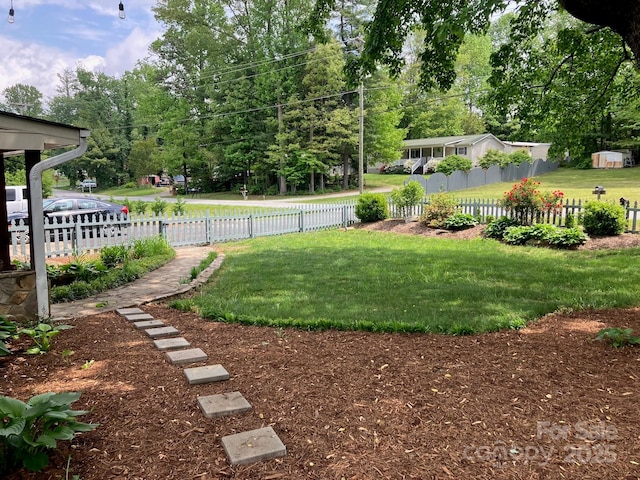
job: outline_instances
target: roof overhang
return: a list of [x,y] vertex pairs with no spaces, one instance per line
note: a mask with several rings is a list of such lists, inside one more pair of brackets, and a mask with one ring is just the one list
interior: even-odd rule
[[21,154],[26,150],[42,151],[80,145],[80,139],[85,129],[34,118],[19,115],[7,112],[0,111],[0,152],[5,156]]

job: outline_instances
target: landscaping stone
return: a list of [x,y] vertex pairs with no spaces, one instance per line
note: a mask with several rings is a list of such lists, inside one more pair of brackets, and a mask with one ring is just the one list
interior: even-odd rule
[[214,418],[241,413],[251,410],[251,406],[248,401],[244,398],[240,392],[232,392],[228,393],[206,396],[202,396],[197,398],[198,405],[206,418]]
[[129,321],[129,322],[133,322],[149,320],[153,320],[155,318],[151,315],[146,313],[141,313],[143,314],[130,314],[124,315],[125,319]]
[[184,373],[190,385],[191,384],[200,384],[228,380],[229,378],[229,374],[223,366],[217,363],[216,365],[210,365],[198,367],[195,367],[184,369]]
[[135,322],[132,324],[138,329],[145,329],[155,327],[159,327],[164,326],[163,322],[159,320],[149,320],[145,321]]
[[154,340],[154,344],[158,350],[164,351],[189,347],[191,346],[189,342],[185,339],[181,337],[176,337],[178,338],[173,338]]
[[231,465],[244,465],[284,456],[286,455],[286,447],[279,438],[271,426],[263,428],[222,437],[221,441]]
[[116,310],[117,313],[123,316],[127,315],[140,314],[144,314],[145,312],[139,308],[135,307],[130,307],[132,308],[121,308]]
[[145,331],[148,336],[154,339],[159,338],[173,336],[177,335],[180,333],[175,327],[169,326],[167,327],[152,328],[145,330]]
[[199,348],[192,348],[194,349],[178,350],[169,352],[165,352],[168,359],[172,364],[176,365],[206,361],[208,358],[207,354]]

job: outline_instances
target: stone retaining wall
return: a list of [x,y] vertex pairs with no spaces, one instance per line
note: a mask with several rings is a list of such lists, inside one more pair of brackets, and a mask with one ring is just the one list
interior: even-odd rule
[[21,322],[29,321],[37,319],[36,275],[34,271],[9,271],[5,272],[0,272],[0,315],[14,316],[16,321]]

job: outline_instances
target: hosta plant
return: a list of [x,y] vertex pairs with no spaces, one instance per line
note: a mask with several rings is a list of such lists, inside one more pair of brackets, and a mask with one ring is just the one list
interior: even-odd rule
[[27,335],[34,341],[35,346],[26,351],[27,354],[36,354],[48,352],[51,348],[52,344],[52,339],[56,336],[63,330],[73,328],[71,325],[60,325],[54,326],[44,323],[40,323],[34,328],[29,328],[21,329],[18,333]]
[[12,397],[0,396],[0,474],[6,474],[21,467],[34,471],[40,471],[48,464],[49,456],[48,452],[57,448],[57,441],[68,441],[73,440],[78,432],[87,432],[94,429],[99,425],[79,422],[76,418],[89,412],[71,409],[71,404],[79,399],[81,394],[77,392],[67,392],[57,393],[49,392],[32,397],[26,403]]

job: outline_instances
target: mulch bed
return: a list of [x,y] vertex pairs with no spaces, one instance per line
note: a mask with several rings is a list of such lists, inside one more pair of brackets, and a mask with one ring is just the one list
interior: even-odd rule
[[[604,326],[629,327],[640,332],[640,308],[549,315],[522,330],[461,337],[333,331],[317,332],[215,323],[156,304],[143,307],[145,311],[179,329],[186,339],[209,354],[210,363],[220,363],[230,372],[231,380],[217,384],[188,386],[180,367],[169,364],[146,336],[113,312],[78,319],[56,338],[52,353],[30,357],[22,352],[29,344],[11,344],[17,351],[11,358],[0,358],[0,394],[24,399],[46,391],[83,391],[74,408],[91,410],[82,420],[100,423],[99,428],[62,445],[45,471],[38,474],[20,471],[5,480],[65,479],[77,474],[81,480],[130,479],[441,479],[640,479],[640,424],[637,420],[638,408],[640,349],[632,348],[615,349],[593,338]],[[287,447],[287,456],[251,465],[231,467],[221,446],[220,437],[271,425]],[[198,410],[196,396],[239,391],[254,407],[248,414],[208,420]],[[67,358],[60,354],[67,348],[75,353]],[[81,367],[93,359],[90,369]]]

